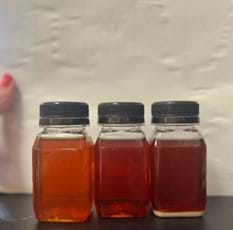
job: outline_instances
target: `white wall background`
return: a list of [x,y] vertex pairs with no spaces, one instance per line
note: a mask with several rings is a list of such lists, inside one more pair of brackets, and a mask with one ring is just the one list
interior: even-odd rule
[[146,133],[150,136],[150,104],[154,101],[166,99],[190,99],[199,101],[201,105],[201,118],[203,134],[208,144],[208,194],[233,195],[233,146],[233,0],[198,0],[194,1],[180,0],[101,0],[95,1],[85,0],[39,0],[0,0],[0,72],[7,70],[13,73],[16,79],[19,89],[17,106],[8,114],[4,117],[0,117],[0,191],[7,192],[31,192],[31,146],[38,130],[38,107],[41,102],[51,100],[72,100],[85,101],[90,104],[91,124],[89,132],[95,138],[99,129],[96,123],[96,107],[99,102],[117,100],[129,100],[145,102],[146,108]]

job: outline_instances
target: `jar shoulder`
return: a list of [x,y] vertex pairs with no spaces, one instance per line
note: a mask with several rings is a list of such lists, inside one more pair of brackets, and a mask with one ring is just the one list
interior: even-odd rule
[[155,128],[152,136],[152,140],[198,140],[196,141],[201,140],[204,142],[205,142],[203,137],[201,133],[198,128],[194,127],[161,127],[163,128],[158,127],[160,128]]
[[91,139],[87,133],[85,129],[78,129],[66,128],[68,129],[61,128],[63,129],[58,128],[54,128],[52,129],[45,129],[40,132],[37,136],[36,139],[83,139],[83,138],[91,141]]
[[91,138],[85,133],[44,133],[43,131],[37,135],[34,142],[32,147],[33,151],[38,150],[42,148],[45,149],[50,148],[48,149],[55,148],[82,148],[88,148],[92,146],[93,146],[93,142]]
[[142,130],[142,129],[129,128],[127,129],[121,129],[110,128],[106,129],[101,129],[101,130],[98,136],[98,140],[144,140],[147,138]]

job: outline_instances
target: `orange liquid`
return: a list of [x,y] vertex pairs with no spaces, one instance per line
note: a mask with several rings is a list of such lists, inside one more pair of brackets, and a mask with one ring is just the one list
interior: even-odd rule
[[126,141],[122,140],[116,141],[102,140],[98,140],[95,147],[96,148],[95,157],[95,200],[97,213],[99,217],[108,218],[130,218],[144,217],[148,214],[149,196],[149,146],[146,140],[130,140]]
[[158,140],[153,152],[152,175],[152,201],[154,212],[162,216],[198,216],[202,215],[206,204],[206,148],[204,140]]
[[83,222],[89,218],[92,202],[92,145],[85,139],[46,139],[38,138],[35,142],[33,149],[33,178],[34,208],[37,220],[45,222]]

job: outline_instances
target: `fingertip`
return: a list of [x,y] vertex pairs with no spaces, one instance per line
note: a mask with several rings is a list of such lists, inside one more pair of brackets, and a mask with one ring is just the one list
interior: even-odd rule
[[0,86],[5,87],[9,87],[13,82],[13,78],[12,74],[11,74],[7,72],[5,73],[4,74],[0,82]]

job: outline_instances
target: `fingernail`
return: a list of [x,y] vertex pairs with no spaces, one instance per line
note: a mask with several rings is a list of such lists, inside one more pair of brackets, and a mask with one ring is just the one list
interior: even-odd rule
[[0,85],[0,86],[5,87],[9,87],[13,80],[13,78],[11,74],[7,73],[6,72],[1,80]]

